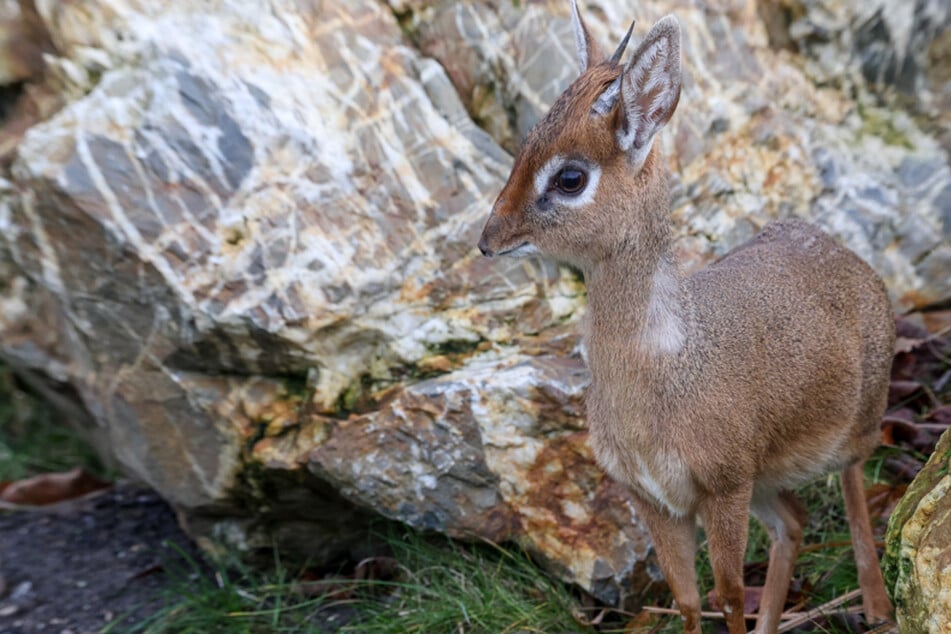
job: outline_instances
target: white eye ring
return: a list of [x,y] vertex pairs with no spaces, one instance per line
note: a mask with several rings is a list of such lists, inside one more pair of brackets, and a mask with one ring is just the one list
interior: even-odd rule
[[[535,174],[534,183],[536,199],[548,194],[554,197],[560,204],[571,207],[577,207],[589,204],[594,198],[600,178],[601,172],[601,167],[591,162],[580,160],[572,160],[562,155],[554,155]],[[556,186],[555,180],[561,172],[570,169],[574,169],[585,174],[585,184],[576,192],[566,192]]]
[[561,170],[567,162],[566,156],[558,155],[554,155],[536,172],[534,180],[535,198],[541,197],[549,190],[549,186],[552,181],[553,176]]

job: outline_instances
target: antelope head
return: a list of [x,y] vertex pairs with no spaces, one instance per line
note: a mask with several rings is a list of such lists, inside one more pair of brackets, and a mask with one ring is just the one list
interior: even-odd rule
[[542,253],[580,265],[609,256],[620,246],[652,232],[631,214],[643,214],[645,222],[668,222],[669,205],[666,172],[652,150],[654,138],[672,116],[679,100],[681,84],[680,29],[675,17],[667,16],[655,24],[626,63],[621,61],[633,29],[633,23],[612,56],[606,57],[591,37],[573,0],[571,4],[572,21],[581,73],[528,134],[515,159],[511,175],[497,198],[478,245],[484,255],[527,256]]

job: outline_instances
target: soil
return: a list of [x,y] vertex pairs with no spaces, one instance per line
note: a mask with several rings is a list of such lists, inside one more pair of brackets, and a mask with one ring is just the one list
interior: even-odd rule
[[152,491],[135,484],[124,482],[87,497],[29,511],[0,512],[0,634],[23,634],[37,632],[60,634],[93,634],[118,621],[113,631],[124,632],[162,606],[162,590],[170,588],[175,580],[165,571],[174,562],[182,563],[175,569],[187,569],[181,552],[169,544],[174,544],[194,560],[200,561],[196,546],[181,532],[172,509]]

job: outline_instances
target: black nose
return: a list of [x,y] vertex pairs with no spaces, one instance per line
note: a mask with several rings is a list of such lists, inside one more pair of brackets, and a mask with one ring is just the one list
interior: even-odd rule
[[493,253],[488,247],[486,243],[485,238],[481,238],[478,244],[478,247],[482,254],[487,257],[492,257]]

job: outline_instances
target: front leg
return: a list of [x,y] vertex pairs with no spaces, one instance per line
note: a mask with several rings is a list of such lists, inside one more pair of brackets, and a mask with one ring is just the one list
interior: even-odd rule
[[730,634],[745,634],[743,564],[747,541],[749,508],[753,486],[748,485],[728,494],[714,495],[703,500],[698,511],[707,535],[710,557],[715,579],[716,591],[724,612]]
[[635,492],[635,507],[639,516],[643,519],[651,536],[662,571],[676,601],[684,622],[684,630],[686,634],[700,634],[700,598],[697,584],[695,563],[696,543],[696,518],[692,515],[681,517],[673,516],[666,511],[658,508],[652,503],[638,497]]

